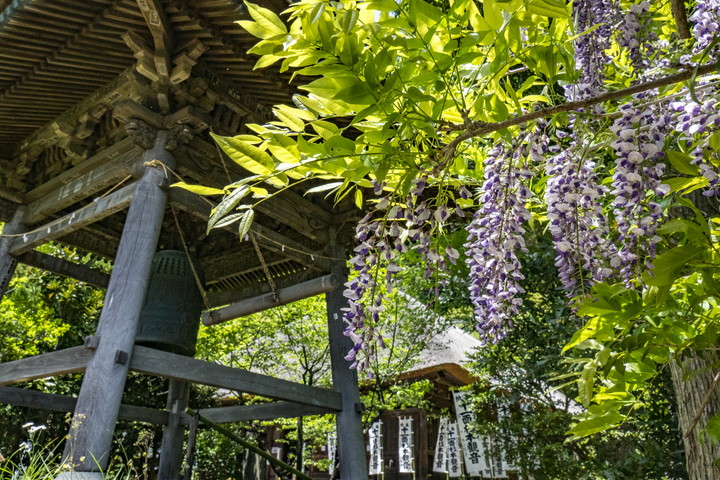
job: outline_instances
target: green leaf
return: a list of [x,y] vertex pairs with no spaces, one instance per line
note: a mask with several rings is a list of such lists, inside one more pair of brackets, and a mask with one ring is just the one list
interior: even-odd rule
[[227,137],[221,136],[211,133],[211,135],[228,157],[236,163],[250,172],[265,177],[266,181],[279,188],[286,185],[286,181],[280,175],[276,175],[274,162],[271,156],[263,150],[253,145],[247,141],[241,140],[237,137]]
[[175,187],[184,189],[196,194],[205,196],[214,195],[223,195],[225,192],[221,189],[199,185],[194,185],[188,184],[184,182],[178,182],[171,185],[171,187]]
[[652,273],[644,273],[643,280],[646,284],[654,286],[660,286],[671,285],[678,277],[687,264],[702,254],[705,249],[692,245],[683,245],[671,249],[656,257],[653,263]]
[[556,18],[570,18],[570,10],[564,0],[530,0],[527,5],[527,10],[532,13],[537,15]]
[[254,210],[251,208],[244,212],[238,226],[238,234],[241,241],[250,230],[254,217]]
[[309,189],[305,193],[305,195],[313,193],[331,191],[336,189],[343,185],[344,182],[332,182],[314,187]]
[[228,195],[214,208],[208,221],[207,234],[213,229],[216,224],[237,206],[244,197],[250,193],[250,191],[247,185],[243,185],[236,189]]
[[687,175],[698,176],[701,174],[699,167],[691,163],[692,157],[688,154],[677,151],[667,150],[665,152],[671,165],[679,172]]
[[280,18],[272,11],[249,2],[245,2],[249,12],[252,17],[263,29],[276,35],[280,34],[287,33],[287,28]]
[[578,437],[582,437],[603,431],[614,427],[620,424],[625,417],[617,411],[610,411],[603,414],[589,416],[588,418],[581,421],[571,428],[568,432],[570,434]]

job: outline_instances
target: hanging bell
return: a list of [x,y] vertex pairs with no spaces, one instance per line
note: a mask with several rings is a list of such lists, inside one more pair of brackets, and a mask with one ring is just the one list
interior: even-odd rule
[[194,261],[196,275],[186,254],[175,250],[164,250],[156,253],[153,259],[150,279],[145,303],[140,316],[138,332],[136,336],[136,344],[189,356],[194,356],[203,302],[198,283],[202,284],[202,274]]

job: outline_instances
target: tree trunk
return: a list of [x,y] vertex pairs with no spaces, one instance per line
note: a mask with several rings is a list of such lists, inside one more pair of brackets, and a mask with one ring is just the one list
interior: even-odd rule
[[[718,355],[708,352],[703,352],[703,359],[694,353],[686,355],[681,359],[670,362],[672,378],[678,405],[678,419],[680,430],[683,434],[688,480],[720,480],[720,469],[715,463],[716,459],[720,459],[720,444],[712,444],[702,432],[707,425],[708,420],[720,412],[720,390],[714,379],[716,374]],[[699,420],[695,420],[699,412]]]

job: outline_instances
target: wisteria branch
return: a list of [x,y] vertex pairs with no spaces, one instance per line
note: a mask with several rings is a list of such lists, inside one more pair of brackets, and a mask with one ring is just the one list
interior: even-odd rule
[[456,137],[441,150],[441,158],[448,160],[454,157],[458,146],[466,140],[484,135],[506,128],[523,124],[536,119],[549,117],[559,113],[582,109],[598,104],[680,82],[716,71],[717,66],[714,62],[684,71],[622,89],[586,98],[582,100],[567,102],[511,118],[505,121],[489,123],[483,122],[471,122],[465,125],[465,132]]

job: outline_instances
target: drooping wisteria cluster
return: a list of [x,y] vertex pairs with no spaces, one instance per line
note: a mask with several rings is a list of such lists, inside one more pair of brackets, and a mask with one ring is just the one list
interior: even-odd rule
[[[704,52],[717,37],[720,30],[720,0],[703,0],[697,2],[697,7],[689,18],[690,21],[693,26],[692,33],[696,41],[693,47],[693,53],[698,54]],[[720,54],[720,45],[715,45],[708,54],[706,60],[717,59]]]
[[618,28],[617,38],[618,44],[628,50],[628,56],[636,72],[638,72],[642,75],[644,70],[650,65],[650,57],[654,49],[653,45],[657,41],[657,37],[648,27],[651,20],[650,12],[650,2],[643,1],[639,3],[631,5],[629,9],[621,15],[621,19]]
[[569,88],[566,88],[566,92],[571,100],[577,100],[591,96],[603,91],[603,83],[605,76],[605,67],[611,60],[604,51],[610,47],[614,24],[616,20],[617,10],[612,0],[574,0],[573,5],[573,14],[576,26],[576,31],[580,33],[595,27],[591,31],[576,38],[575,43],[575,51],[576,67],[581,73],[579,80]]
[[672,103],[671,108],[675,116],[675,130],[680,133],[680,141],[685,143],[688,147],[692,146],[691,154],[692,158],[691,163],[698,166],[702,175],[708,180],[708,187],[702,192],[706,196],[720,196],[720,170],[705,158],[713,155],[717,156],[718,152],[710,145],[708,132],[720,130],[720,116],[718,112],[718,102],[708,90],[703,90],[704,84],[700,82],[695,91],[697,101],[688,93],[683,99]]
[[528,157],[541,159],[547,150],[547,137],[540,133],[519,135],[509,147],[501,143],[496,144],[486,156],[485,168],[480,205],[467,229],[469,234],[466,245],[470,275],[470,294],[473,305],[478,331],[483,342],[497,342],[506,335],[507,329],[512,328],[512,318],[517,315],[524,291],[519,283],[524,279],[517,253],[526,251],[523,224],[532,217],[525,204],[532,195],[526,183],[532,174],[528,167]]
[[[505,336],[522,302],[522,275],[518,255],[525,250],[525,223],[531,217],[527,205],[533,199],[528,184],[537,166],[544,166],[546,176],[545,197],[549,231],[553,238],[559,275],[569,295],[585,292],[592,283],[622,280],[630,289],[642,283],[641,272],[651,270],[660,238],[656,233],[664,214],[660,201],[670,188],[660,182],[665,173],[664,151],[669,135],[676,131],[683,151],[689,151],[693,161],[710,183],[705,195],[720,195],[719,153],[711,148],[708,131],[720,131],[716,88],[698,80],[695,94],[660,103],[656,91],[637,95],[616,113],[606,113],[601,105],[570,115],[570,138],[555,125],[550,130],[542,120],[525,131],[515,132],[512,142],[497,141],[484,158],[484,183],[479,193],[479,205],[468,227],[466,250],[470,272],[470,294],[482,341],[496,342]],[[374,353],[374,342],[383,343],[378,328],[386,294],[392,290],[393,277],[400,269],[396,262],[397,255],[413,248],[422,255],[427,277],[457,260],[460,254],[450,247],[439,248],[435,234],[448,222],[464,215],[461,207],[422,200],[427,185],[436,180],[427,172],[414,179],[408,196],[399,199],[395,193],[380,197],[375,209],[362,220],[355,231],[359,242],[351,262],[358,275],[348,282],[345,294],[351,303],[344,318],[348,325],[346,333],[356,345],[346,358],[359,370],[363,370]],[[576,64],[580,73],[577,83],[564,87],[570,101],[604,93],[605,69],[612,37],[627,51],[638,73],[648,66],[649,46],[655,39],[649,37],[650,1],[639,2],[621,15],[614,0],[578,0],[573,2],[577,32],[591,31],[575,38]],[[696,61],[720,32],[720,0],[701,1],[690,18],[696,40],[692,52]],[[582,137],[582,121],[586,132],[600,126],[608,117],[615,119],[610,129],[613,139],[595,137],[592,142]],[[614,155],[611,186],[601,183],[600,174],[608,142]],[[551,149],[544,131],[554,131],[559,140]],[[464,200],[472,196],[467,188],[459,187],[455,193]],[[384,186],[376,184],[376,193],[380,195]],[[719,56],[718,45],[709,54]]]
[[607,187],[601,185],[595,171],[595,163],[588,153],[590,145],[583,144],[573,146],[548,159],[546,165],[547,182],[545,190],[545,199],[550,232],[552,236],[556,252],[556,265],[561,280],[569,296],[579,291],[585,291],[587,286],[609,279],[619,265],[614,246],[610,241],[607,219],[603,212],[603,198],[608,192]]
[[659,199],[669,192],[669,187],[661,183],[660,179],[666,171],[663,163],[665,140],[671,126],[672,117],[663,104],[644,107],[638,107],[629,103],[620,107],[620,115],[609,129],[616,135],[616,139],[611,145],[616,152],[615,169],[612,180],[613,212],[619,235],[617,242],[618,250],[617,255],[620,262],[620,278],[629,286],[640,277],[643,267],[651,269],[657,245],[661,240],[655,233],[663,214]]
[[[465,216],[460,205],[452,208],[446,205],[431,205],[420,199],[428,183],[428,174],[423,174],[414,179],[408,195],[401,200],[391,195],[381,196],[373,212],[367,214],[356,227],[356,238],[359,243],[350,262],[357,274],[347,283],[344,295],[350,302],[343,319],[348,324],[344,333],[354,341],[354,347],[345,358],[359,371],[366,369],[369,359],[374,355],[375,343],[384,344],[379,328],[387,294],[392,293],[394,275],[401,270],[396,262],[398,254],[406,252],[411,248],[417,250],[426,266],[426,276],[446,269],[448,262],[455,264],[460,252],[447,245],[441,252],[433,241],[433,233],[442,228],[454,216]],[[464,186],[457,191],[462,198],[470,198],[470,193]],[[375,183],[375,194],[382,194],[384,185]],[[380,278],[383,268],[385,272],[384,277]]]

